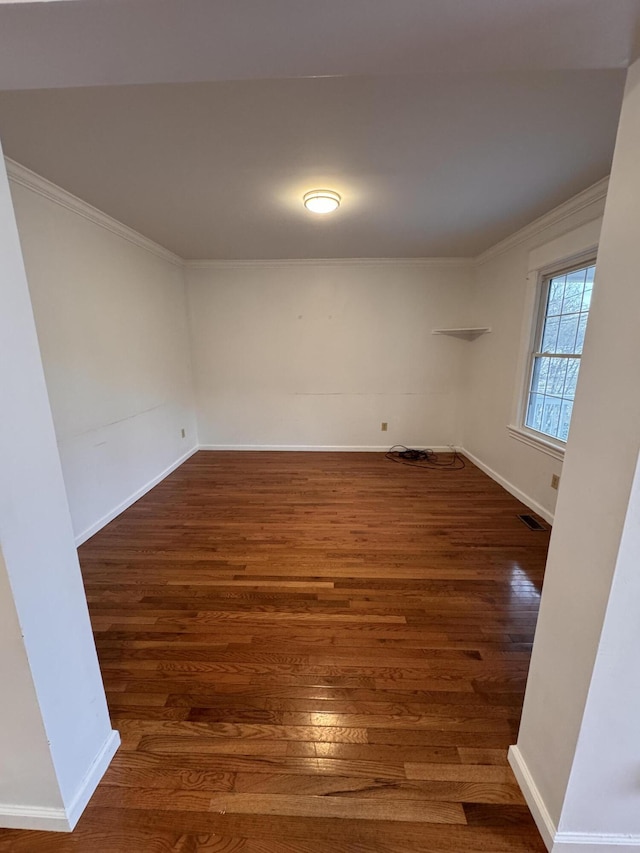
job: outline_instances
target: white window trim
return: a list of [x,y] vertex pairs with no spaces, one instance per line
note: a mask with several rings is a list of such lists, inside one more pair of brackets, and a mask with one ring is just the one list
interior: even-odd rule
[[601,218],[590,222],[542,247],[532,250],[529,256],[529,266],[521,335],[521,346],[518,362],[516,387],[513,401],[511,422],[506,426],[510,437],[558,460],[563,460],[566,446],[565,442],[530,429],[525,426],[526,405],[530,389],[531,369],[531,357],[537,337],[542,308],[541,303],[544,281],[552,274],[577,265],[592,263],[597,254],[599,234],[602,222]]
[[533,447],[554,458],[560,460],[564,460],[565,448],[565,444],[554,441],[552,437],[545,438],[544,434],[533,431],[523,426],[519,426],[511,424],[507,426],[507,431],[511,437],[529,446]]

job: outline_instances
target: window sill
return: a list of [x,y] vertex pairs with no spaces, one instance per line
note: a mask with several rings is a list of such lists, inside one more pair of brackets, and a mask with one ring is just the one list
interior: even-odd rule
[[548,455],[555,459],[563,461],[565,453],[565,448],[534,433],[514,425],[507,425],[507,431],[511,437]]

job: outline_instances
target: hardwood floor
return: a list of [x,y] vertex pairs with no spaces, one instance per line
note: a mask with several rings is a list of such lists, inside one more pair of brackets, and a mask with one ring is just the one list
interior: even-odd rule
[[515,853],[545,850],[506,761],[507,747],[516,739],[549,533],[531,531],[516,517],[523,506],[469,463],[462,472],[423,470],[393,463],[374,453],[199,453],[79,549],[112,721],[122,734],[122,746],[73,835],[0,830],[0,850],[15,853],[360,853]]

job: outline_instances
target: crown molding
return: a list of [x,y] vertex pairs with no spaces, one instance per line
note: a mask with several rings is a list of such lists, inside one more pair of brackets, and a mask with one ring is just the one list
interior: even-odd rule
[[382,258],[272,259],[261,260],[205,259],[184,260],[174,253],[77,197],[10,158],[4,157],[9,181],[26,188],[83,217],[87,220],[156,256],[177,266],[193,270],[268,267],[347,266],[374,266],[471,269],[486,262],[535,237],[550,228],[556,226],[586,208],[606,198],[609,181],[608,176],[474,257]]
[[110,232],[156,256],[177,266],[183,267],[183,261],[179,256],[108,215],[10,158],[4,157],[8,178],[14,184],[22,186]]
[[506,252],[524,242],[532,239],[546,230],[560,224],[565,220],[590,206],[606,198],[610,177],[606,177],[571,198],[478,255],[475,259],[476,265],[481,265]]
[[439,267],[472,268],[475,263],[475,259],[470,257],[434,257],[432,258],[343,258],[309,259],[279,259],[257,260],[188,260],[184,262],[186,268],[195,270],[204,269],[272,267],[339,266],[388,266],[392,267],[403,266],[423,268]]

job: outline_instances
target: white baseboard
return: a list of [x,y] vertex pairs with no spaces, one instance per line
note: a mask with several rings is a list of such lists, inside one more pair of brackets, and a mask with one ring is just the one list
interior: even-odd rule
[[508,759],[517,781],[548,851],[552,851],[553,845],[557,830],[531,774],[517,745],[511,745],[508,752]]
[[135,492],[129,496],[122,502],[75,537],[75,543],[77,547],[85,542],[96,533],[143,496],[199,450],[199,446],[194,446],[170,465]]
[[120,733],[113,729],[104,744],[92,763],[76,794],[68,806],[66,811],[70,830],[74,828],[95,790],[105,773],[121,742]]
[[71,832],[75,826],[111,761],[120,744],[120,734],[113,730],[93,762],[68,808],[37,807],[8,804],[0,804],[0,827],[11,829],[54,831],[61,832]]
[[[385,453],[390,449],[391,445],[371,446],[340,445],[241,445],[200,445],[198,450],[211,451],[271,451],[326,452],[362,452]],[[451,452],[451,446],[422,445],[411,445],[417,449],[430,449],[436,452]]]
[[460,453],[469,458],[470,461],[524,504],[536,513],[550,524],[553,525],[554,515],[540,504],[496,472],[463,447],[458,448]]
[[636,835],[585,833],[558,831],[548,811],[538,788],[517,745],[509,747],[508,759],[543,840],[550,853],[610,853],[637,853],[640,849],[640,836]]
[[558,832],[551,853],[599,853],[637,853],[640,849],[640,836],[636,835],[603,834],[587,833],[572,833]]
[[71,829],[65,808],[37,807],[31,807],[0,803],[0,827],[4,829],[40,830],[48,831],[69,832]]

